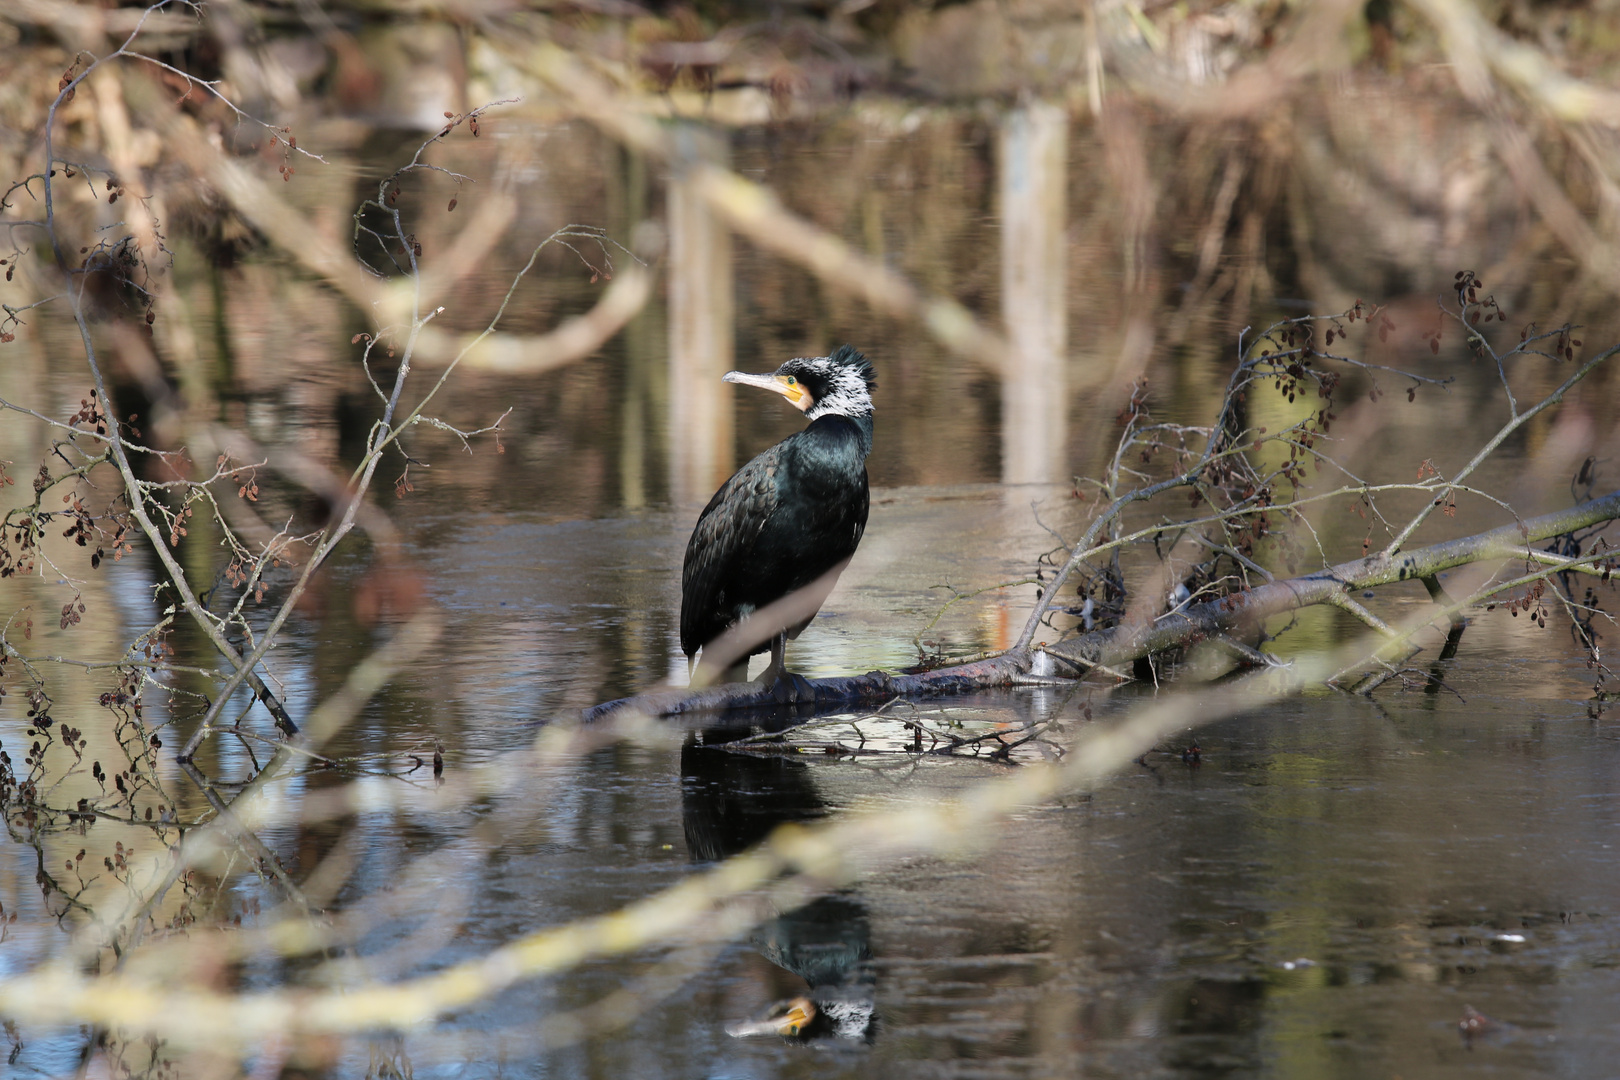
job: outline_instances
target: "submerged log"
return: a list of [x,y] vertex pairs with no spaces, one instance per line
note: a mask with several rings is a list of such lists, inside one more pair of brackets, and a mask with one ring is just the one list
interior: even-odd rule
[[[1523,553],[1526,545],[1620,518],[1620,490],[1577,506],[1411,551],[1365,557],[1302,576],[1271,582],[1193,606],[1145,624],[1091,631],[1044,647],[1011,651],[989,659],[912,674],[873,673],[801,681],[795,704],[823,709],[847,705],[876,705],[901,697],[940,696],[1013,685],[1030,674],[1040,652],[1076,668],[1115,667],[1174,648],[1181,648],[1219,637],[1246,637],[1257,633],[1268,618],[1312,605],[1345,603],[1354,591],[1410,580],[1432,581],[1438,573],[1471,563],[1509,558]],[[739,682],[700,689],[669,688],[597,705],[583,713],[587,722],[627,708],[659,716],[775,707],[785,704],[784,687]]]

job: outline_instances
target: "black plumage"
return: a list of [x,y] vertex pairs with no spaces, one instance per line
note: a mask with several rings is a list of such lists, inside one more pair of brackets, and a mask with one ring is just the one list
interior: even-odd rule
[[779,392],[811,419],[808,426],[750,460],[717,491],[700,516],[686,550],[682,578],[681,645],[689,659],[743,618],[797,591],[806,590],[791,603],[797,610],[750,629],[752,641],[729,662],[746,665],[747,657],[771,649],[774,676],[784,676],[783,653],[786,638],[796,637],[808,624],[860,542],[868,518],[869,498],[865,461],[872,444],[871,390],[876,387],[871,364],[848,344],[828,357],[792,358],[768,376],[729,372],[725,380]]

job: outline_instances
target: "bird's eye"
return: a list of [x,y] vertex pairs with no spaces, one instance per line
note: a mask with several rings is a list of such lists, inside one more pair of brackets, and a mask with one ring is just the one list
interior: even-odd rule
[[789,386],[793,386],[796,385],[796,378],[792,376],[788,376],[786,381]]

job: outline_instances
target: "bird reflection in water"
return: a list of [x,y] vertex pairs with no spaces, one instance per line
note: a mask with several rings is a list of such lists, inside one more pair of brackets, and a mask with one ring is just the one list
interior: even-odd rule
[[[777,1004],[760,1017],[727,1026],[733,1036],[774,1035],[803,1039],[827,1038],[871,1040],[875,1017],[875,985],[871,962],[869,922],[865,905],[853,895],[834,893],[761,924],[748,941],[767,960],[804,980],[806,992]],[[720,861],[765,839],[778,825],[815,819],[826,813],[807,765],[787,758],[730,753],[704,744],[695,736],[682,750],[683,823],[689,852],[696,862]]]

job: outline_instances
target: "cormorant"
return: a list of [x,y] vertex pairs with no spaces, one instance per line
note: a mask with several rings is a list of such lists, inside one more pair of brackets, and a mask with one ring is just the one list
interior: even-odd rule
[[773,658],[765,681],[785,679],[785,639],[795,638],[811,620],[859,545],[868,516],[869,498],[865,461],[873,442],[872,391],[876,386],[873,368],[865,356],[846,344],[827,357],[791,358],[771,374],[726,373],[724,380],[779,392],[811,421],[808,426],[758,455],[720,487],[701,514],[686,548],[682,577],[681,645],[691,664],[698,651],[747,616],[802,589],[776,625],[763,625],[721,675],[722,681],[744,680],[748,657],[769,649]]

